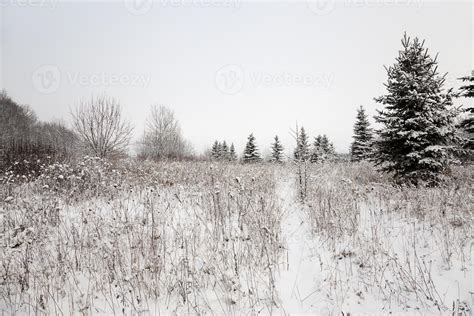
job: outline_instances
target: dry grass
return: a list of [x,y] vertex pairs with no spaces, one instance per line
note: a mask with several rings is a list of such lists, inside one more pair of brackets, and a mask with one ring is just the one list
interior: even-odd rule
[[2,192],[14,199],[0,204],[0,228],[2,252],[0,256],[0,304],[4,312],[11,314],[20,312],[49,314],[78,312],[85,313],[109,312],[118,313],[206,313],[211,311],[225,314],[270,311],[274,306],[274,270],[280,251],[280,209],[276,201],[273,171],[271,167],[231,165],[203,163],[145,163],[123,162],[113,165],[97,159],[89,158],[77,166],[56,165],[43,168],[43,175],[35,181],[21,184],[8,184],[9,189]]
[[[0,176],[0,307],[6,314],[25,313],[54,314],[86,313],[169,314],[249,314],[281,312],[277,291],[278,263],[284,262],[281,224],[284,213],[276,187],[279,176],[289,177],[291,167],[278,167],[265,164],[247,165],[202,162],[160,163],[121,161],[113,164],[94,158],[88,158],[77,164],[43,166],[41,176],[22,178],[10,173]],[[352,312],[360,303],[372,299],[381,312],[401,307],[403,311],[466,311],[473,302],[467,290],[473,266],[474,225],[472,184],[473,168],[454,169],[452,180],[437,188],[395,187],[368,164],[326,164],[307,165],[305,172],[305,202],[285,201],[307,212],[319,263],[314,263],[321,283],[316,286],[333,314]],[[301,188],[295,185],[295,199],[301,198]]]
[[454,170],[452,180],[437,188],[395,187],[387,179],[380,175],[368,164],[327,164],[314,167],[308,188],[307,207],[315,238],[321,238],[322,243],[332,256],[321,260],[328,270],[328,294],[336,304],[335,312],[340,309],[352,294],[360,301],[367,295],[383,300],[386,311],[396,305],[401,306],[406,310],[435,310],[445,313],[460,301],[470,298],[466,289],[460,286],[454,291],[441,275],[451,274],[468,284],[473,262],[471,256],[474,234],[474,221],[472,185],[473,168],[461,168]]

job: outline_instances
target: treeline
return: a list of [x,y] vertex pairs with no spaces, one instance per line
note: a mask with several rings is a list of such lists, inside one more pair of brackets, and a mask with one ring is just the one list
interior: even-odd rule
[[[445,76],[437,73],[437,59],[431,57],[423,42],[416,38],[412,40],[406,34],[401,42],[402,47],[394,65],[387,68],[387,93],[374,99],[384,107],[373,117],[380,128],[373,129],[363,106],[358,108],[350,152],[351,161],[369,161],[375,163],[382,171],[392,174],[398,182],[403,183],[436,185],[449,173],[451,164],[473,160],[474,108],[463,109],[454,107],[453,102],[455,98],[472,98],[474,94],[474,74],[460,78],[464,85],[457,91],[445,88]],[[118,100],[104,95],[83,100],[71,111],[72,121],[71,129],[61,122],[40,122],[30,107],[17,104],[3,91],[0,95],[0,170],[15,169],[37,172],[38,165],[56,161],[66,161],[78,156],[90,155],[105,158],[126,157],[134,128],[124,115]],[[318,135],[311,140],[302,126],[294,131],[296,145],[292,155],[285,155],[283,146],[276,135],[271,146],[271,156],[263,159],[253,134],[249,134],[243,153],[238,155],[233,143],[216,140],[207,153],[200,157],[196,156],[190,143],[183,137],[179,123],[172,110],[167,107],[152,105],[144,129],[137,146],[137,159],[163,160],[208,159],[219,161],[240,161],[244,163],[254,163],[266,160],[278,163],[286,161],[301,163],[316,163],[338,158],[333,145],[326,135]]]
[[[474,107],[464,109],[453,105],[454,98],[474,98],[474,74],[460,78],[464,85],[457,91],[445,87],[445,75],[440,75],[437,71],[437,57],[432,58],[420,39],[412,39],[405,34],[401,42],[402,47],[394,65],[387,68],[387,94],[374,99],[384,107],[373,117],[380,128],[372,129],[368,116],[362,106],[357,109],[356,120],[353,130],[353,141],[350,147],[350,158],[352,162],[369,161],[378,166],[381,171],[392,174],[397,183],[409,184],[438,185],[450,172],[450,165],[462,163],[469,163],[473,162],[474,139]],[[316,136],[311,144],[305,129],[302,127],[295,130],[296,145],[292,157],[285,157],[284,149],[277,135],[271,147],[271,157],[267,160],[280,163],[286,160],[294,162],[310,162],[314,163],[334,158],[336,154],[333,145],[325,135]],[[258,149],[254,135],[250,134],[241,159],[245,163],[259,162],[263,160]],[[212,158],[218,160],[222,157],[218,154],[219,143],[217,141],[212,148],[218,150]]]
[[[40,167],[55,162],[68,162],[76,158],[87,155],[104,158],[118,158],[127,156],[132,134],[134,130],[129,120],[123,114],[120,103],[114,98],[104,95],[81,101],[71,112],[71,129],[61,122],[41,122],[29,106],[21,105],[13,101],[4,90],[0,95],[0,171],[13,171],[18,174],[33,176],[39,171]],[[183,138],[179,124],[172,111],[164,106],[152,106],[150,112],[144,132],[138,143],[137,158],[142,159],[151,159],[155,160],[168,159],[180,160],[185,159],[195,159],[191,145]]]
[[38,161],[45,161],[68,160],[74,152],[75,136],[73,132],[60,122],[40,122],[34,112],[27,106],[15,103],[3,90],[0,94],[0,170],[9,168],[30,173],[38,172]]

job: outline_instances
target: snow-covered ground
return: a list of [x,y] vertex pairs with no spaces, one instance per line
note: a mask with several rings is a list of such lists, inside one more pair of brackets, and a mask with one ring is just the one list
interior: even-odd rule
[[[383,185],[360,186],[347,179],[331,175],[336,180],[357,193],[351,210],[355,219],[349,235],[329,234],[320,228],[313,229],[310,219],[316,208],[298,202],[296,180],[287,176],[280,177],[277,191],[283,206],[282,230],[286,253],[282,257],[277,284],[281,307],[285,314],[350,315],[372,315],[385,314],[416,315],[457,313],[471,316],[474,296],[472,249],[474,245],[471,227],[462,227],[473,221],[472,212],[467,214],[468,218],[460,219],[465,213],[453,218],[429,215],[421,219],[415,215],[407,217],[407,212],[396,209],[403,207],[410,209],[414,205],[407,205],[401,196],[394,196],[385,200],[380,197],[385,193]],[[320,185],[327,187],[333,185],[322,177]],[[472,195],[467,197],[463,204],[472,205]],[[397,204],[394,214],[387,202]],[[412,196],[409,204],[420,203]],[[337,214],[338,210],[334,210],[336,217],[348,215],[343,213]],[[438,203],[433,203],[433,213]],[[457,198],[454,192],[450,199]],[[422,205],[427,209],[431,205]]]
[[311,232],[307,215],[301,204],[297,200],[296,180],[291,176],[288,178],[282,176],[277,189],[283,208],[282,233],[285,245],[284,247],[285,251],[281,259],[280,267],[277,282],[277,289],[279,296],[281,307],[285,314],[328,314],[327,304],[324,299],[320,297],[320,287],[323,281],[324,275],[318,260],[318,254]]
[[329,164],[311,167],[306,200],[300,203],[295,171],[289,166],[256,165],[252,166],[188,163],[135,166],[108,166],[93,162],[79,171],[90,179],[81,182],[70,167],[60,166],[48,171],[36,182],[2,187],[0,203],[0,232],[2,251],[0,258],[0,310],[8,314],[44,313],[49,314],[141,314],[156,315],[179,314],[266,314],[307,315],[452,314],[471,315],[474,296],[472,251],[474,247],[472,201],[472,185],[469,181],[469,170],[462,170],[455,183],[432,189],[406,189],[393,187],[366,166]]

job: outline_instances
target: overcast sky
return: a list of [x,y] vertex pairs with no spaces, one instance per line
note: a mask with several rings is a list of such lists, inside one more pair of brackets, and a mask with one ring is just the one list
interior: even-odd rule
[[199,153],[217,139],[235,143],[237,150],[241,151],[249,133],[253,132],[264,153],[277,133],[287,147],[294,147],[290,131],[297,123],[305,127],[310,135],[327,134],[340,152],[348,152],[356,108],[363,104],[372,116],[377,106],[372,99],[384,93],[386,74],[383,65],[392,65],[401,46],[400,40],[404,33],[426,39],[426,45],[433,54],[439,53],[439,72],[449,72],[446,85],[458,87],[455,78],[469,74],[473,68],[473,2],[406,0],[349,0],[321,3],[300,1],[258,2],[231,0],[153,0],[100,2],[96,1],[73,2],[42,0],[0,0],[1,20],[1,86],[17,102],[30,105],[42,120],[59,119],[69,120],[69,111],[80,99],[103,93],[116,97],[120,100],[126,114],[135,125],[135,138],[141,134],[151,104],[165,105],[173,109],[180,120],[185,137],[193,143]]

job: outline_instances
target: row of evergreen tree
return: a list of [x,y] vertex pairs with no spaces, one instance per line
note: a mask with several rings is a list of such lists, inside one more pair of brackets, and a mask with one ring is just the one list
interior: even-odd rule
[[216,140],[212,146],[211,151],[211,158],[215,160],[230,161],[236,161],[237,159],[237,155],[235,151],[235,148],[233,142],[230,146],[228,146],[226,141],[220,142]]
[[[229,147],[226,141],[219,142],[217,139],[213,144],[210,151],[210,155],[211,159],[218,161],[237,161],[238,157],[233,142]],[[248,138],[247,142],[242,158],[242,162],[246,163],[263,161],[258,148],[256,144],[256,140],[252,133]]]
[[[336,155],[333,143],[329,141],[328,135],[319,135],[315,137],[313,142],[310,146],[309,138],[303,126],[297,131],[296,142],[296,147],[293,154],[293,159],[301,161],[309,161],[313,163],[320,162],[333,158]],[[226,141],[220,142],[216,140],[211,147],[210,155],[213,160],[224,161],[237,161],[238,159],[233,142],[229,147]],[[247,163],[253,163],[263,161],[261,154],[257,145],[255,137],[252,132],[248,137],[242,157],[242,162]],[[283,163],[285,160],[284,148],[278,136],[275,136],[271,146],[271,154],[269,160],[270,162]]]

